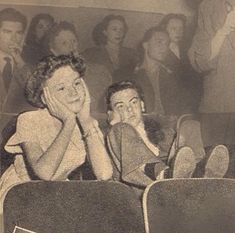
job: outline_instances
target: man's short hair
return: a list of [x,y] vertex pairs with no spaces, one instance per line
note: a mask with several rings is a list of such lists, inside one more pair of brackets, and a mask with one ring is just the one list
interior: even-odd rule
[[22,24],[23,30],[24,31],[25,31],[27,24],[27,19],[22,13],[18,11],[13,8],[6,8],[0,11],[0,27],[2,26],[2,22],[7,21],[14,22],[18,22]]
[[[144,59],[145,54],[145,50],[143,46],[143,43],[150,41],[150,39],[154,36],[155,32],[156,34],[157,32],[166,34],[168,37],[169,38],[169,36],[168,32],[163,28],[158,26],[155,26],[150,28],[144,33],[143,37],[138,46],[137,49],[139,56],[139,62],[142,63]],[[169,44],[170,42],[170,38],[169,40]]]
[[122,81],[115,83],[108,87],[106,95],[106,100],[107,110],[112,110],[111,101],[111,97],[116,93],[120,91],[126,90],[128,89],[132,89],[136,91],[140,99],[143,100],[143,95],[141,89],[132,81]]

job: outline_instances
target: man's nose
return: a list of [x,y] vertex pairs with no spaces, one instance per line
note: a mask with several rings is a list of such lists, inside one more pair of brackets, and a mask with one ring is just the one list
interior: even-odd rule
[[17,37],[16,33],[14,33],[10,36],[12,37],[10,38],[12,42],[16,42],[15,43],[19,41],[17,41]]
[[127,109],[128,112],[131,113],[133,112],[133,107],[132,106],[128,106]]

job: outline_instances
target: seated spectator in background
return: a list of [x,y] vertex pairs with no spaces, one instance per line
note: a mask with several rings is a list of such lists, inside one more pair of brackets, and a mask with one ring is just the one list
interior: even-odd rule
[[140,57],[140,64],[136,68],[133,76],[133,80],[142,88],[143,93],[145,93],[144,98],[146,106],[146,112],[149,113],[153,112],[158,114],[167,115],[173,115],[178,116],[184,113],[190,112],[189,107],[187,103],[187,99],[185,99],[185,89],[178,69],[174,69],[174,67],[167,67],[164,63],[169,53],[169,44],[170,42],[168,34],[166,31],[158,27],[153,27],[146,31],[142,40],[139,47]]
[[[90,91],[91,99],[91,110],[93,114],[100,113],[105,113],[105,92],[107,88],[112,82],[112,78],[110,74],[107,69],[103,66],[98,64],[91,63],[88,61],[86,74],[84,78],[88,87]],[[55,24],[48,34],[49,49],[51,53],[56,55],[67,54],[79,54],[78,48],[79,40],[74,25],[65,21],[58,24]]]
[[[156,179],[167,178],[171,177],[176,178],[188,178],[194,175],[200,175],[200,177],[223,177],[227,171],[229,159],[227,148],[221,145],[217,146],[208,154],[207,158],[198,165],[196,163],[196,156],[190,147],[182,147],[177,151],[172,150],[174,154],[170,164],[167,162],[168,158],[168,152],[172,144],[174,137],[174,133],[170,137],[166,133],[167,131],[160,128],[156,121],[150,120],[143,115],[144,105],[142,94],[134,83],[127,81],[116,83],[109,87],[107,94],[107,100],[109,120],[111,128],[107,136],[107,142],[112,160],[114,169],[113,175],[114,179],[127,184],[134,188],[140,194],[145,187]],[[202,169],[201,174],[196,170]],[[168,147],[166,150],[166,143]],[[169,170],[168,163],[170,168]]]
[[187,51],[184,51],[185,47],[184,41],[185,37],[184,33],[185,33],[186,18],[187,17],[182,14],[168,14],[162,19],[158,26],[167,31],[169,35],[170,40],[170,44],[169,47],[172,52],[178,59],[183,59],[183,58],[187,53]]
[[90,48],[84,51],[82,54],[88,62],[104,65],[109,71],[113,77],[113,82],[117,81],[115,78],[117,72],[120,77],[123,71],[128,72],[132,72],[137,62],[137,57],[135,51],[132,49],[124,47],[123,46],[124,39],[128,30],[126,22],[123,16],[117,15],[108,15],[102,20],[103,21],[96,26],[93,31],[93,39],[97,47]]
[[45,45],[45,36],[49,31],[54,22],[54,18],[51,15],[47,14],[38,14],[32,18],[31,22],[29,26],[24,45],[22,53],[22,55],[25,61],[29,64],[33,66],[34,66],[38,63],[40,59],[47,55],[48,51]]
[[0,11],[0,143],[1,165],[1,170],[5,170],[5,164],[2,160],[5,155],[5,151],[2,149],[4,142],[8,137],[10,133],[14,130],[14,123],[10,124],[19,113],[23,111],[32,109],[32,105],[28,104],[24,94],[24,88],[26,80],[27,75],[29,71],[26,65],[21,56],[22,45],[24,33],[27,25],[27,19],[23,14],[16,10],[12,8],[6,8]]
[[89,93],[83,79],[86,67],[82,58],[71,55],[66,55],[56,56],[52,55],[43,59],[38,65],[29,79],[26,91],[29,101],[40,109],[35,111],[31,111],[20,114],[17,120],[17,129],[15,134],[10,138],[5,147],[8,152],[16,155],[14,164],[9,167],[0,179],[0,201],[2,208],[4,198],[8,190],[15,185],[21,183],[34,179],[49,180],[67,180],[70,173],[85,162],[85,158],[88,157],[92,165],[93,170],[98,180],[107,180],[111,178],[112,174],[112,166],[104,144],[104,139],[97,122],[90,114],[90,100]]
[[186,37],[186,27],[187,19],[185,15],[181,14],[168,14],[162,19],[158,26],[167,31],[170,39],[170,46],[169,44],[170,51],[164,62],[165,65],[172,69],[176,69],[181,77],[182,81],[182,85],[184,85],[186,94],[188,95],[184,98],[190,99],[189,105],[191,105],[194,112],[197,112],[202,92],[202,86],[200,77],[198,73],[194,71],[190,63],[187,55],[190,44],[191,39]]

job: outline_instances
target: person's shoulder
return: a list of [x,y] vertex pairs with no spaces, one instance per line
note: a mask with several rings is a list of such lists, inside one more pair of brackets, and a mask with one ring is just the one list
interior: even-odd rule
[[128,56],[132,56],[136,58],[137,57],[137,53],[135,49],[127,47],[121,47],[121,52],[122,54],[126,54]]
[[82,56],[86,57],[88,55],[92,55],[96,53],[101,52],[103,49],[99,46],[94,46],[96,47],[91,47],[84,50],[81,54]]
[[135,49],[128,47],[123,46],[122,48],[121,46],[121,50],[125,51],[126,52],[131,52],[135,53]]
[[103,65],[101,64],[90,62],[88,61],[86,64],[86,74],[89,73],[96,73],[94,74],[101,73],[109,73],[108,69]]
[[148,115],[144,115],[144,122],[145,128],[146,130],[157,131],[161,129],[161,126],[159,122],[156,118],[156,117]]
[[43,109],[36,109],[38,110],[29,111],[21,113],[18,117],[18,122],[25,123],[23,122],[27,123],[38,124],[44,120],[47,115],[45,110]]

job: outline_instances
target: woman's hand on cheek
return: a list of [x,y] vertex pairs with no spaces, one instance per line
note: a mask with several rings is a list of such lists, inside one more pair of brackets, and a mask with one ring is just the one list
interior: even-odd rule
[[93,119],[90,114],[90,106],[91,102],[90,100],[90,96],[89,92],[85,83],[82,78],[81,83],[82,81],[83,85],[85,94],[85,99],[81,109],[79,112],[78,114],[77,112],[77,117],[83,128],[84,127],[86,127],[83,125],[90,124],[93,120]]
[[62,103],[55,98],[50,92],[48,87],[44,87],[43,90],[43,97],[49,111],[51,115],[62,121],[64,123],[69,120],[69,121],[73,121],[76,122],[76,115],[71,111]]

